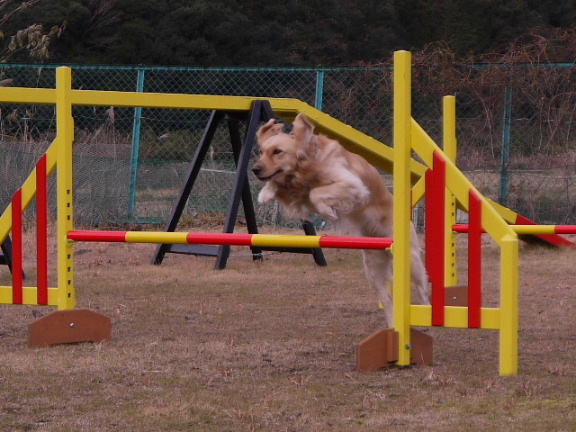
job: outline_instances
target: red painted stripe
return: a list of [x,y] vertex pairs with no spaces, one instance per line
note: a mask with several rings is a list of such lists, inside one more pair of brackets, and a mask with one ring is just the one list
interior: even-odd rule
[[20,188],[14,195],[12,199],[12,257],[13,263],[12,274],[13,304],[23,304],[23,229],[22,222],[23,218],[22,211],[22,191]]
[[40,159],[36,166],[36,171],[37,219],[37,303],[40,305],[48,305],[48,209],[47,168],[46,153]]
[[71,231],[67,233],[68,239],[76,241],[82,241],[105,242],[126,242],[126,231]]
[[320,248],[334,248],[357,249],[382,249],[389,248],[393,242],[393,238],[367,237],[354,237],[332,236],[320,236]]
[[444,276],[445,244],[445,223],[446,175],[445,162],[440,153],[435,152],[433,159],[433,169],[427,171],[426,176],[426,253],[428,270],[432,287],[432,325],[437,326],[443,326],[445,322],[445,280]]
[[576,234],[576,225],[557,225],[555,228],[555,233],[558,234]]
[[192,244],[202,244],[225,245],[230,245],[251,246],[253,234],[243,234],[221,233],[189,233],[187,236],[187,243]]
[[481,328],[482,289],[482,235],[483,231],[482,226],[482,202],[476,193],[472,190],[469,191],[469,216],[470,220],[469,225],[468,248],[468,323],[469,328]]

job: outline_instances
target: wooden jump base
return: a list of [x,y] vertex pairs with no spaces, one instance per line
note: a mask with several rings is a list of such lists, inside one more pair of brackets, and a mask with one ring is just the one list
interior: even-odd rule
[[32,348],[41,348],[53,345],[86,342],[91,342],[98,343],[112,339],[110,318],[103,315],[87,309],[74,309],[66,310],[56,311],[39,318],[28,326],[28,346]]

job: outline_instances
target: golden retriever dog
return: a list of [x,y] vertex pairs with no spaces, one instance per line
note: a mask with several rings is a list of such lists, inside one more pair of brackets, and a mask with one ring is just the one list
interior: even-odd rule
[[[261,155],[251,169],[257,178],[266,183],[259,194],[258,201],[262,204],[277,199],[282,205],[283,211],[288,217],[296,219],[307,219],[310,213],[316,213],[334,222],[339,229],[354,236],[393,237],[393,198],[379,172],[362,157],[347,151],[336,141],[322,135],[314,135],[314,126],[304,114],[299,114],[294,120],[292,134],[283,132],[283,125],[271,119],[256,132]],[[388,250],[362,250],[365,273],[371,286],[375,289],[384,308],[389,327],[393,325],[393,309],[391,292],[392,272],[392,253]],[[411,270],[413,282],[425,304],[429,304],[427,276],[416,234],[413,227],[412,235]]]

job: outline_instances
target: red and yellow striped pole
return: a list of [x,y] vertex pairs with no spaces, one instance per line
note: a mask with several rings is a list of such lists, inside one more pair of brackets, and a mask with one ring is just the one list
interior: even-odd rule
[[74,230],[67,233],[68,240],[80,242],[111,242],[134,243],[200,244],[266,247],[322,248],[374,249],[383,249],[391,247],[393,242],[392,238],[378,237],[317,236],[299,235],[238,234],[234,233],[169,232],[137,231],[98,231]]
[[[576,225],[524,225],[521,224],[517,225],[510,225],[511,229],[515,231],[518,234],[544,235],[561,234],[576,234]],[[470,228],[468,224],[457,224],[452,227],[453,231],[457,233],[468,233]],[[483,232],[487,232],[484,229]]]

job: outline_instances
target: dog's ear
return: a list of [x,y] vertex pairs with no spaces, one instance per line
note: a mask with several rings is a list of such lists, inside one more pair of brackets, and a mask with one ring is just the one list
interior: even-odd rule
[[314,131],[314,124],[309,120],[305,114],[301,113],[296,116],[296,117],[293,123],[293,131],[296,142],[306,147],[309,143]]
[[276,123],[276,119],[270,119],[268,122],[258,129],[257,134],[257,138],[259,142],[263,142],[272,136],[277,135],[282,131],[283,127],[282,123]]
[[301,113],[296,116],[296,117],[293,123],[293,132],[297,148],[296,154],[299,161],[304,162],[308,157],[309,149],[314,130],[314,124],[307,118],[305,114]]

